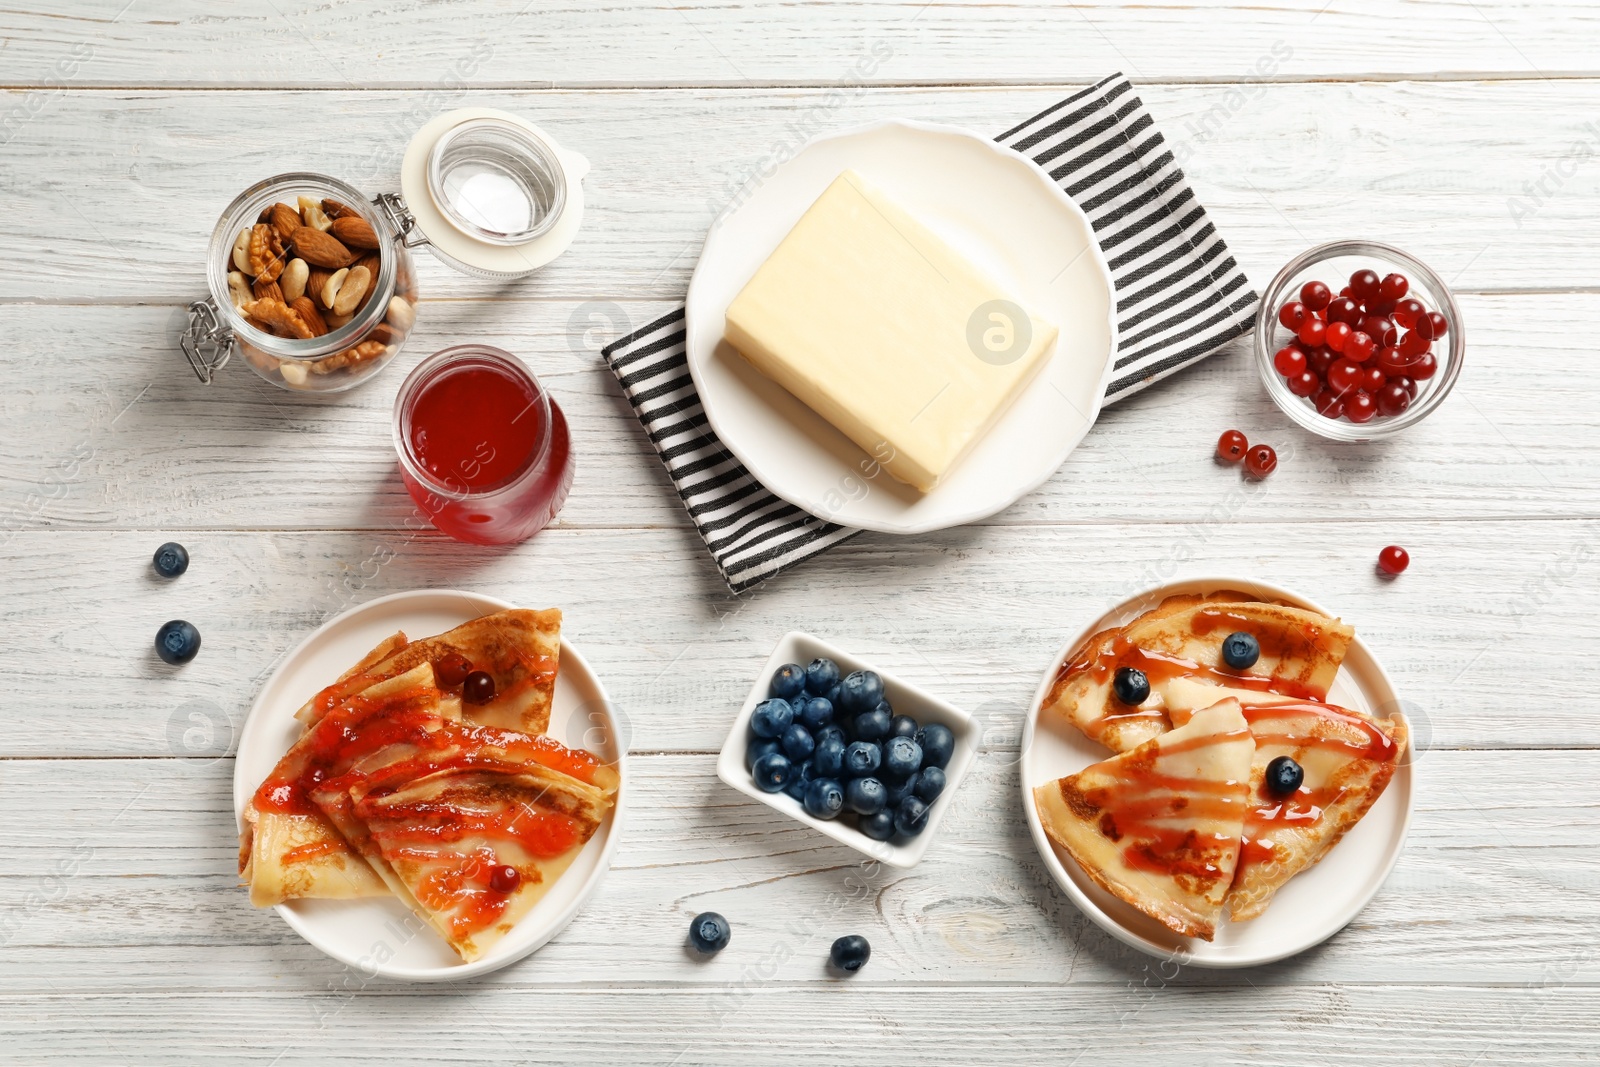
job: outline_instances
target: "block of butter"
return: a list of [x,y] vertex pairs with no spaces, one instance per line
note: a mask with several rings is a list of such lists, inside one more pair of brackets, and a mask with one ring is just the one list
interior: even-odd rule
[[1019,300],[855,172],[846,170],[823,192],[726,309],[726,338],[751,364],[791,392],[872,456],[894,477],[924,492],[931,491],[992,427],[1050,357],[1058,328],[1025,310]]

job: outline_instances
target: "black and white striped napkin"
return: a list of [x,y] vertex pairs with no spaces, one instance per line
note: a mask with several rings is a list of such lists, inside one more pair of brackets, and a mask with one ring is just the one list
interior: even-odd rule
[[[1130,83],[1117,73],[997,136],[996,141],[1034,158],[1087,213],[1113,275],[1117,297],[1119,345],[1104,404],[1112,404],[1198,361],[1251,329],[1257,298],[1198,201]],[[823,520],[779,498],[754,479],[711,431],[686,365],[684,311],[679,309],[606,346],[601,353],[618,379],[728,585],[736,593],[747,589],[861,531]]]

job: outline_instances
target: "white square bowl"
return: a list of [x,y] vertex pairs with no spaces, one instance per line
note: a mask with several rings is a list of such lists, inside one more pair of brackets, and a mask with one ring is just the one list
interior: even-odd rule
[[[977,757],[978,731],[970,715],[883,670],[807,633],[795,631],[783,636],[767,660],[740,709],[718,758],[718,777],[729,786],[869,856],[896,868],[909,868],[922,860],[964,777]],[[801,804],[783,792],[769,793],[760,790],[744,763],[750,738],[749,723],[755,706],[770,696],[770,679],[777,668],[788,663],[806,664],[820,656],[837,662],[843,675],[858,670],[872,670],[882,678],[886,696],[896,714],[910,715],[921,725],[936,723],[946,726],[954,735],[954,750],[946,769],[946,787],[930,807],[924,832],[913,838],[880,842],[870,838],[842,820],[821,820],[808,814]]]

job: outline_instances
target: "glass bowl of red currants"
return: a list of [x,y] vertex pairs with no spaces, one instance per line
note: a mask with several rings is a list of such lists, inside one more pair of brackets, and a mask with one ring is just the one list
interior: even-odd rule
[[1314,247],[1289,262],[1271,282],[1256,315],[1255,352],[1263,384],[1278,406],[1304,428],[1327,438],[1355,443],[1390,436],[1422,420],[1446,398],[1461,373],[1465,346],[1461,314],[1447,286],[1428,266],[1398,248],[1368,241],[1340,241]]

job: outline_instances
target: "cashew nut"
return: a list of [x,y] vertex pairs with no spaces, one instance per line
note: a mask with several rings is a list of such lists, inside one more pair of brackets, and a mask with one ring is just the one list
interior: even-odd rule
[[301,195],[298,199],[298,204],[304,224],[323,232],[328,232],[332,225],[332,219],[326,214],[318,200]]
[[250,273],[248,256],[252,227],[246,226],[240,233],[236,239],[232,251],[232,260],[238,270],[246,274]]
[[228,273],[227,277],[230,299],[234,307],[238,308],[245,304],[253,301],[255,297],[249,283],[245,280],[245,276],[240,271],[233,271]]
[[288,263],[278,282],[283,292],[286,302],[290,302],[304,295],[307,282],[309,278],[309,266],[303,259],[295,258]]
[[415,307],[401,296],[396,295],[391,298],[387,310],[387,318],[390,324],[403,333],[409,332],[415,321]]
[[343,268],[330,275],[319,295],[324,307],[334,310],[335,300],[340,289],[349,273],[349,268]]
[[338,315],[348,315],[353,313],[366,293],[371,281],[371,275],[367,268],[359,266],[340,271],[344,277],[332,306],[334,313]]

